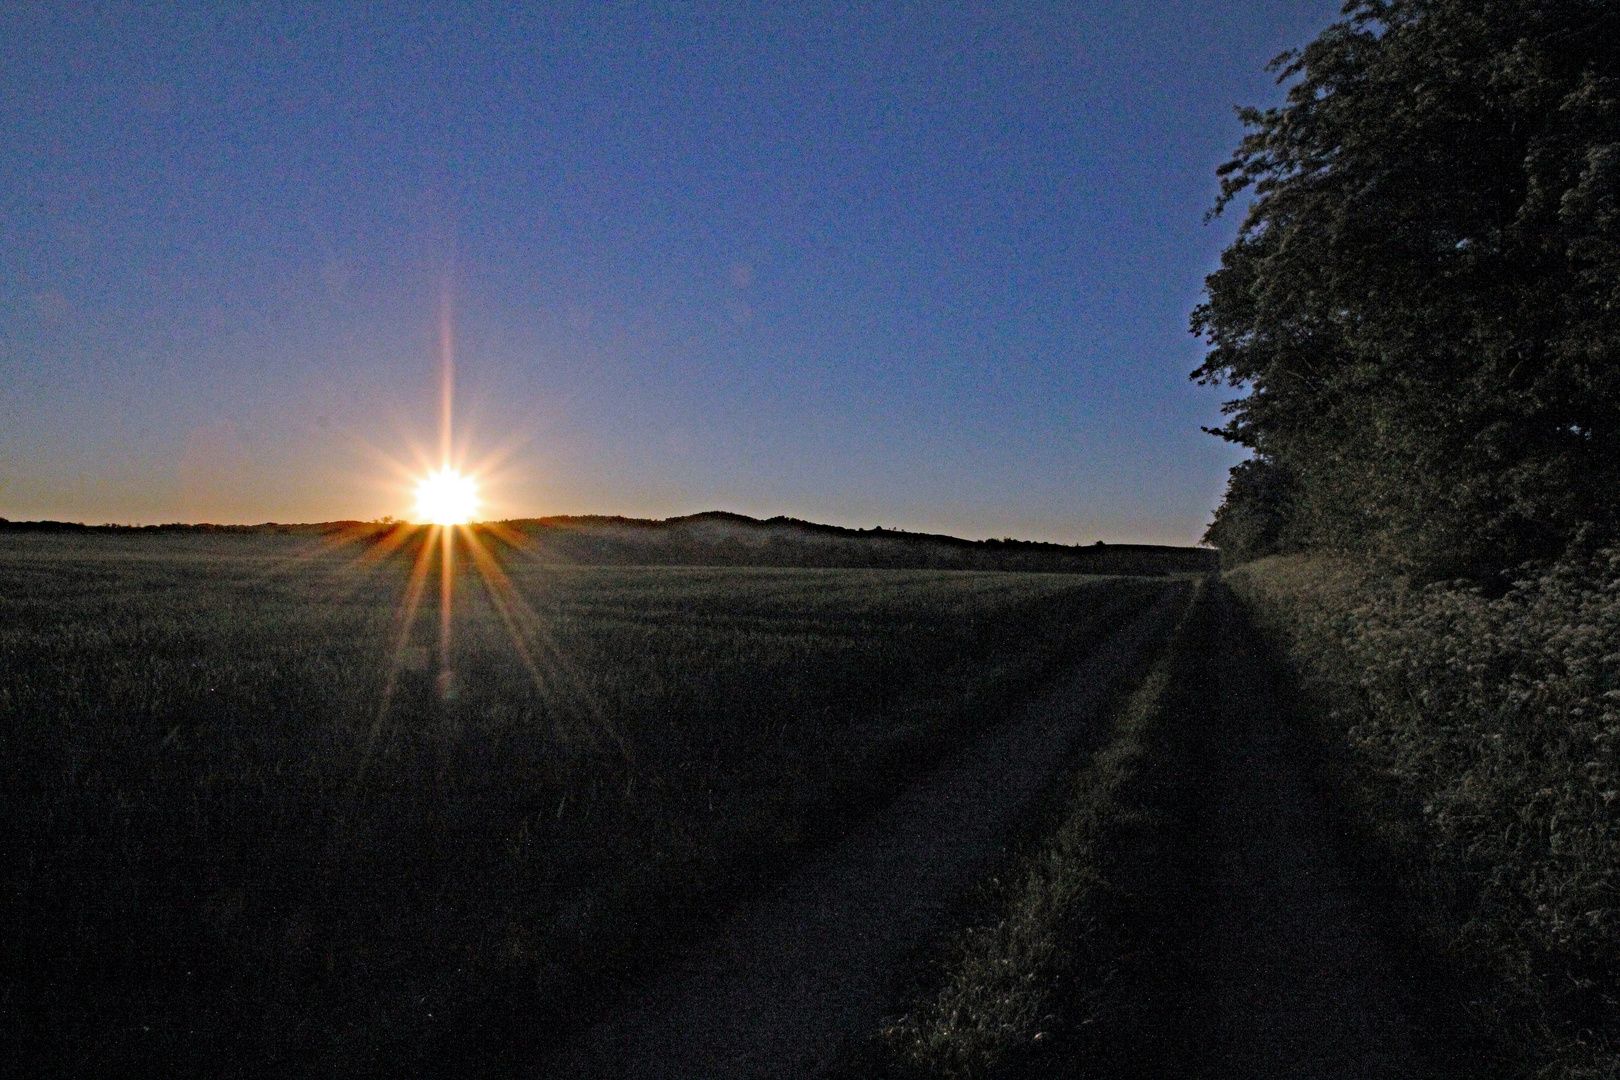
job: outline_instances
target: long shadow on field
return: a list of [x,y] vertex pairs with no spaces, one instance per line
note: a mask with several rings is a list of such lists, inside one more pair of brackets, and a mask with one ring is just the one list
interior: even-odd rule
[[1458,988],[1417,948],[1402,924],[1399,901],[1359,850],[1357,832],[1322,782],[1323,749],[1302,718],[1287,673],[1226,590],[1217,586],[1195,614],[1180,692],[1164,729],[1156,788],[1149,796],[1161,822],[1126,840],[1111,874],[1123,890],[1119,916],[1132,950],[1114,987],[1114,1006],[1086,1056],[1090,1073],[1134,1077],[1210,1077],[1409,1078],[1483,1075],[1459,1035]]

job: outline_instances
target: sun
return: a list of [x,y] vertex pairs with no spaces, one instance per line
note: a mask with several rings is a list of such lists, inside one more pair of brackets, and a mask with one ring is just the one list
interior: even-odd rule
[[418,483],[416,512],[419,520],[436,525],[461,525],[471,522],[479,504],[476,480],[471,477],[460,474],[447,467],[430,473]]

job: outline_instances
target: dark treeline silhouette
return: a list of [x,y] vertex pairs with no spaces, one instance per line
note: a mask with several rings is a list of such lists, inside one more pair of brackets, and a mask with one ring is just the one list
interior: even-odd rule
[[1251,389],[1225,408],[1231,420],[1216,433],[1255,452],[1237,469],[1207,537],[1230,563],[1278,551],[1322,548],[1364,554],[1418,578],[1490,577],[1527,560],[1555,557],[1579,534],[1613,537],[1620,519],[1620,42],[1620,6],[1606,0],[1351,0],[1341,22],[1275,64],[1293,84],[1280,108],[1241,110],[1248,132],[1222,173],[1217,215],[1248,189],[1254,197],[1237,239],[1227,248],[1191,324],[1211,347],[1195,379]]
[[723,512],[710,512],[658,521],[612,517],[555,517],[504,522],[502,526],[520,534],[539,551],[559,561],[602,564],[735,565],[844,568],[860,567],[1007,570],[1118,574],[1153,574],[1206,571],[1213,566],[1214,553],[1206,549],[1148,545],[1106,545],[1073,546],[1008,539],[972,541],[946,535],[917,533],[879,528],[861,530],[813,523],[782,516],[764,520]]
[[[594,515],[517,519],[471,526],[486,541],[524,548],[542,560],[587,565],[649,565],[944,569],[1153,575],[1209,572],[1215,565],[1215,553],[1207,548],[1122,544],[1065,545],[1005,538],[973,541],[951,536],[886,529],[850,529],[781,516],[763,520],[728,512],[714,511],[660,520]],[[344,521],[308,524],[216,525],[212,524],[102,525],[50,521],[12,522],[0,518],[0,532],[128,535],[133,534],[221,534],[332,537],[368,541],[399,529],[425,528],[401,523]]]
[[154,525],[136,525],[109,523],[98,525],[50,520],[16,521],[0,518],[0,533],[136,534],[147,533],[250,534],[322,535],[361,524],[356,522],[340,522],[309,524],[286,524],[270,522],[255,525],[199,523],[173,523]]

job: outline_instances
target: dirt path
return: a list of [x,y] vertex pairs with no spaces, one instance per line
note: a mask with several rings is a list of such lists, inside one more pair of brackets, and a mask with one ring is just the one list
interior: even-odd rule
[[1198,653],[1186,675],[1175,737],[1183,753],[1166,835],[1143,837],[1130,888],[1142,899],[1135,936],[1149,942],[1135,974],[1121,989],[1147,1002],[1112,1047],[1110,1072],[1136,1077],[1307,1078],[1314,1080],[1390,1080],[1474,1074],[1449,1060],[1448,1016],[1427,966],[1404,946],[1387,896],[1345,857],[1345,831],[1312,779],[1313,746],[1295,712],[1280,668],[1225,589],[1217,589],[1191,625]]
[[1216,666],[1220,728],[1207,793],[1207,928],[1198,957],[1209,992],[1207,1021],[1212,1028],[1202,1072],[1217,1076],[1400,1077],[1414,1075],[1419,1034],[1413,1021],[1415,979],[1380,933],[1375,902],[1334,851],[1327,820],[1301,766],[1299,745],[1272,665],[1231,600],[1223,600]]
[[936,933],[962,890],[981,880],[1000,855],[1004,842],[1078,744],[1096,740],[1102,709],[1136,657],[1162,639],[1186,594],[1173,589],[1171,596],[1128,626],[1077,670],[974,744],[958,752],[864,826],[781,881],[768,895],[734,916],[719,935],[639,988],[622,1008],[540,1069],[544,1076],[661,1078],[812,1077],[825,1073],[851,1036],[869,1033],[890,1002],[905,959]]

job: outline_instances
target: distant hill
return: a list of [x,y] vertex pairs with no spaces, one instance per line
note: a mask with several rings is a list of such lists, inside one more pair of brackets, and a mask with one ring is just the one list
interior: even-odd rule
[[[482,537],[528,549],[551,561],[589,565],[678,565],[969,569],[1114,574],[1204,573],[1216,568],[1216,552],[1206,548],[1124,544],[1065,545],[1010,539],[972,541],[952,536],[883,529],[852,529],[779,516],[764,520],[733,513],[714,511],[660,520],[594,515],[515,519],[472,526]],[[281,534],[321,536],[347,534],[361,540],[411,526],[347,521],[308,524],[119,526],[56,522],[10,522],[0,519],[0,532]]]
[[1148,545],[1106,545],[1074,546],[1008,539],[972,541],[952,536],[883,529],[852,529],[779,516],[764,520],[717,511],[659,520],[601,516],[568,516],[511,520],[492,526],[497,532],[514,534],[558,561],[597,564],[757,565],[762,566],[978,569],[1104,573],[1208,572],[1215,567],[1215,553],[1210,549]]

